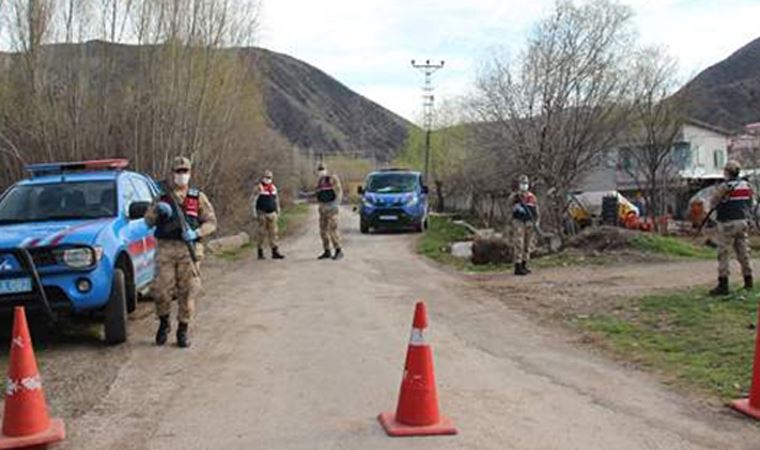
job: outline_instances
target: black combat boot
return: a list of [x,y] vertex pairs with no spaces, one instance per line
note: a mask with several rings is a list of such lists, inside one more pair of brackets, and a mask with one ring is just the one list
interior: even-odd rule
[[337,248],[334,255],[332,259],[335,260],[339,260],[343,258],[343,256],[344,256],[341,248]]
[[191,344],[188,335],[188,324],[180,322],[178,326],[176,338],[177,338],[177,345],[181,348],[185,348],[190,347]]
[[161,346],[165,345],[167,341],[168,334],[171,330],[171,328],[168,315],[159,317],[160,322],[159,327],[157,331],[155,339],[156,345]]
[[751,275],[745,275],[744,278],[744,289],[747,290],[752,290],[754,286],[753,280],[753,276]]
[[317,258],[320,260],[328,259],[332,258],[331,250],[327,249]]
[[522,265],[522,270],[525,274],[529,274],[533,272],[527,267],[527,262],[523,262]]
[[259,260],[263,260],[265,259],[264,252],[262,248],[258,248],[258,258]]
[[278,247],[273,247],[272,250],[272,259],[285,259],[285,256],[280,253]]
[[713,289],[708,293],[712,296],[722,296],[729,295],[728,277],[718,277],[718,284],[716,288]]
[[526,273],[522,263],[515,263],[514,275],[521,276],[527,275],[527,271]]

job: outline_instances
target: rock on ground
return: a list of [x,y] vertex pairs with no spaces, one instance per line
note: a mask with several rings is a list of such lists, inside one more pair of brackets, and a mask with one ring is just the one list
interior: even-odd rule
[[212,254],[219,254],[236,250],[249,244],[251,241],[250,235],[244,231],[236,235],[219,238],[208,242],[207,247]]

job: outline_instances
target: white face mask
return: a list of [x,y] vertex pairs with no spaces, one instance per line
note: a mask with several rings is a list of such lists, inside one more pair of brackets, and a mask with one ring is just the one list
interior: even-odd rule
[[180,187],[184,187],[188,185],[190,180],[190,174],[188,173],[175,173],[174,176],[174,184]]
[[328,174],[329,173],[325,170],[321,170],[317,172],[320,177],[326,177]]
[[273,178],[263,178],[263,183],[269,185],[267,184],[271,184],[273,180],[271,179]]
[[528,191],[529,187],[529,184],[527,183],[520,183],[519,187],[520,191],[524,192]]

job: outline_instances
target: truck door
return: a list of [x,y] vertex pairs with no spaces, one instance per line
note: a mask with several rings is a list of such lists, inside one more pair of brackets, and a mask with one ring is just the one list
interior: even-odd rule
[[[129,251],[135,267],[135,284],[138,289],[146,287],[156,277],[156,254],[157,242],[154,236],[154,228],[149,227],[144,219],[129,220],[128,230],[129,238]],[[129,206],[132,202],[153,202],[153,194],[147,182],[139,176],[134,175],[129,177],[132,193],[130,197],[126,202],[128,212]]]

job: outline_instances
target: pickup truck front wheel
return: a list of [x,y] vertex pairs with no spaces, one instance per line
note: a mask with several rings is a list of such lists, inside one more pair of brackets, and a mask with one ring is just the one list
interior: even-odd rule
[[105,320],[104,324],[105,342],[108,345],[114,345],[124,343],[127,339],[127,301],[126,278],[122,269],[118,268],[114,271],[110,297],[105,309]]

